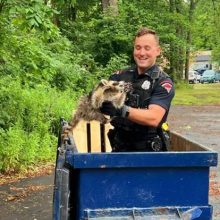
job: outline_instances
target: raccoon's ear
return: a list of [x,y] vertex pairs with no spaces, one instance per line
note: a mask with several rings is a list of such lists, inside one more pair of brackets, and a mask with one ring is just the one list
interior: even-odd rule
[[104,79],[101,79],[101,84],[105,86],[108,85],[108,80]]

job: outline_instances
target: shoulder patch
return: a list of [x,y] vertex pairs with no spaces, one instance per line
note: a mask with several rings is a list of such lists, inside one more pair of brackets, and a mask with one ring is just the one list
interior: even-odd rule
[[173,86],[171,82],[168,80],[162,80],[164,81],[160,82],[160,85],[165,89],[167,89],[165,90],[169,93],[171,90]]

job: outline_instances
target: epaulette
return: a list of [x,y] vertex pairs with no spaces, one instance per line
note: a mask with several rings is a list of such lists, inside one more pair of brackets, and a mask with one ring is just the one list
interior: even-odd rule
[[170,76],[165,72],[159,68],[158,69],[153,71],[151,76],[153,80],[154,78],[154,80],[160,78],[161,77],[170,78]]
[[151,74],[151,78],[154,80],[158,79],[159,78],[161,74],[161,70],[154,70]]

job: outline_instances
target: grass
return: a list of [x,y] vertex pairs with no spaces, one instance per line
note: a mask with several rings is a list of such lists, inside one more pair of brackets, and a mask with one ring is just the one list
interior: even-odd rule
[[220,105],[220,83],[212,83],[210,84],[196,84],[179,88],[176,89],[176,93],[172,103],[174,105]]

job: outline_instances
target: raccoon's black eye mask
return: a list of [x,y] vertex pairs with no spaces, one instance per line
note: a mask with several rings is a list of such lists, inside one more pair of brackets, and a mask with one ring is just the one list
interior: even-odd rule
[[105,90],[104,93],[106,94],[110,93],[108,94],[116,94],[120,92],[116,90],[111,89],[113,88],[109,88]]
[[117,82],[115,82],[111,85],[116,86],[120,84]]

